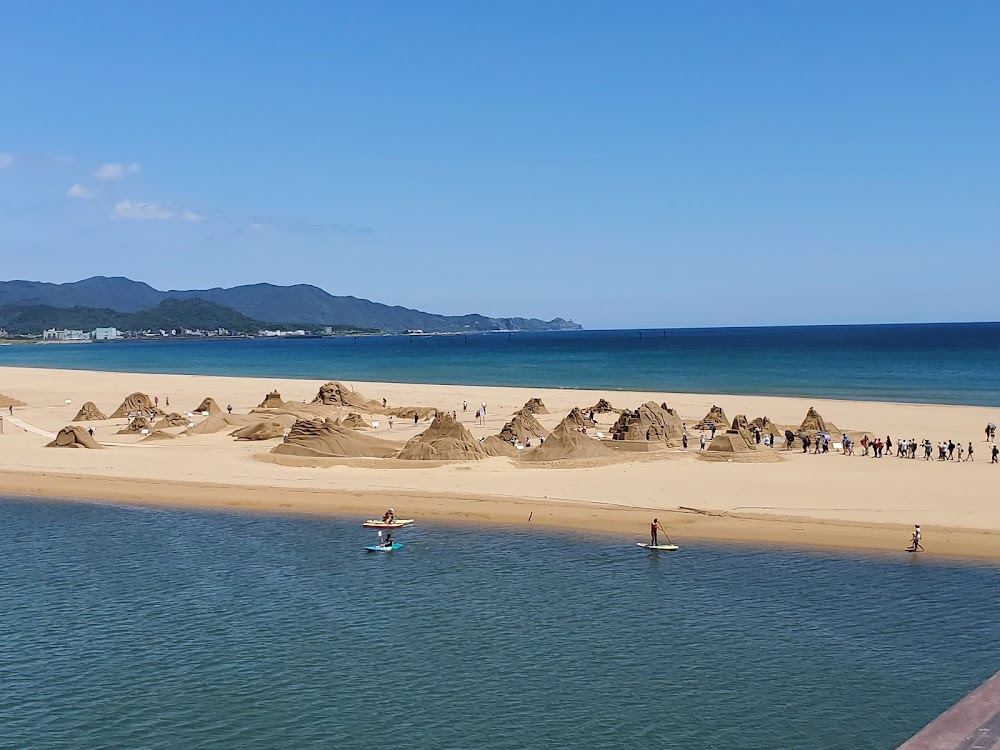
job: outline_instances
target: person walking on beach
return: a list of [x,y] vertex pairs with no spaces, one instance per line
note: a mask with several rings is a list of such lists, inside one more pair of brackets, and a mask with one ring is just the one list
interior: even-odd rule
[[13,414],[13,406],[11,403],[8,408],[9,408],[9,415],[12,416]]
[[230,415],[232,414],[232,410],[233,408],[231,404],[228,404],[227,407],[227,411]]
[[682,445],[684,450],[687,450],[688,446],[688,436],[685,430],[682,435]]
[[157,407],[158,407],[158,395],[156,396],[154,396],[154,406]]
[[716,426],[714,422],[710,422],[709,424],[709,428],[711,433],[711,439],[715,440],[714,439],[714,438],[716,431]]
[[467,412],[467,401],[465,400],[464,399],[462,404],[463,408],[463,413]]
[[388,418],[388,425],[390,430],[392,429],[393,425],[393,415],[389,415]]
[[974,461],[973,456],[974,450],[972,441],[968,442],[967,461]]
[[651,524],[650,530],[651,534],[651,546],[658,546],[658,531],[662,531],[665,535],[666,534],[665,530],[662,526],[658,521],[658,519],[654,518]]
[[414,424],[415,426],[418,424],[419,420],[419,416],[416,412],[414,415]]
[[993,442],[991,452],[991,464],[998,464],[998,456],[1000,456],[1000,451],[995,443]]
[[908,551],[912,552],[925,551],[921,544],[921,532],[919,524],[916,524],[911,539],[911,547]]
[[961,443],[957,443],[958,461],[963,463],[965,459],[963,457],[964,449]]
[[949,439],[948,444],[948,460],[954,460],[955,444],[953,440]]
[[700,435],[700,450],[705,450],[706,448],[706,438],[703,432]]
[[166,407],[169,407],[170,405],[169,396],[166,396],[165,399],[165,403]]

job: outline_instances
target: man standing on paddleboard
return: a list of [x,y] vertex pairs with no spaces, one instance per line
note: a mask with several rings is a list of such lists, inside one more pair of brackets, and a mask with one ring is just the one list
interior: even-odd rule
[[664,528],[660,524],[656,518],[654,518],[651,524],[651,546],[658,546],[657,535],[658,531],[662,531],[666,533]]

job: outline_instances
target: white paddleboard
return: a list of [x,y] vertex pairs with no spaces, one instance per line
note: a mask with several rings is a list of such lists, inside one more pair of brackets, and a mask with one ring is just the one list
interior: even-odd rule
[[637,543],[637,546],[641,548],[657,551],[676,551],[680,549],[677,545],[669,544],[652,545],[644,543]]

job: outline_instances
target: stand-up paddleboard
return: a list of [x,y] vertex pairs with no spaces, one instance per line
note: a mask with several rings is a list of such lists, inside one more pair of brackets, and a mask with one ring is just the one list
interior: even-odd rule
[[676,551],[680,549],[677,545],[669,544],[663,544],[653,545],[645,543],[637,543],[638,547],[655,551]]
[[405,546],[401,543],[393,543],[391,546],[375,545],[365,547],[366,550],[370,552],[390,552],[401,549]]
[[403,527],[413,523],[415,519],[397,519],[392,522],[387,522],[380,520],[373,519],[363,522],[362,526],[366,528],[387,529],[393,529]]

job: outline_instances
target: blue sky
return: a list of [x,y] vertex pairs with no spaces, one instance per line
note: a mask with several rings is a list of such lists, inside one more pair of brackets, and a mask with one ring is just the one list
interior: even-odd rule
[[588,327],[728,325],[995,319],[1000,258],[1000,2],[508,2],[430,2],[312,3],[6,3],[0,13],[0,276],[65,282],[93,275],[125,275],[165,288],[309,282],[328,290],[437,312],[572,317]]

